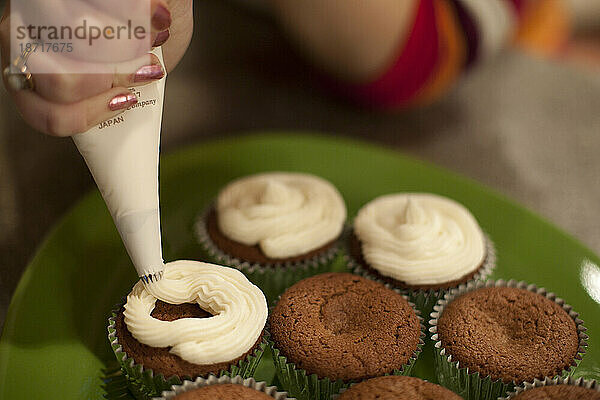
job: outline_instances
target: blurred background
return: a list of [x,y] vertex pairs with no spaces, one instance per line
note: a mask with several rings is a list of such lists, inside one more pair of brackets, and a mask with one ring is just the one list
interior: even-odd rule
[[[512,50],[466,75],[457,86],[440,101],[428,107],[399,113],[377,113],[361,110],[330,97],[314,84],[313,72],[295,52],[269,15],[254,7],[244,7],[238,1],[204,0],[195,4],[196,27],[191,47],[179,67],[168,78],[163,127],[162,152],[169,152],[188,144],[235,135],[254,130],[305,130],[358,138],[401,151],[459,172],[495,189],[537,212],[572,234],[600,254],[600,17],[596,0],[571,0],[577,7],[575,37],[559,59],[549,60]],[[6,91],[1,90],[0,102],[0,327],[11,296],[24,268],[51,227],[80,197],[94,187],[93,180],[71,140],[51,138],[35,132],[22,122]]]

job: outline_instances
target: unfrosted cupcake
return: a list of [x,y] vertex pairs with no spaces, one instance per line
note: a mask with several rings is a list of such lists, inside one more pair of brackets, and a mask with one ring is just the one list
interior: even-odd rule
[[468,400],[495,400],[516,386],[537,379],[560,377],[572,373],[582,358],[587,344],[587,337],[583,323],[575,312],[561,299],[543,289],[520,282],[499,280],[463,285],[447,294],[436,305],[430,322],[435,351],[436,372],[440,383],[458,393]]
[[344,391],[336,400],[428,400],[434,399],[447,400],[463,400],[460,396],[443,387],[423,380],[418,378],[403,376],[384,376],[367,380],[357,384]]
[[360,380],[388,374],[407,375],[421,350],[423,331],[419,316],[404,296],[376,282],[349,273],[326,273],[304,279],[286,290],[270,315],[269,322],[272,335],[272,348],[277,374],[283,388],[296,398],[303,400],[327,400],[341,388]]
[[338,240],[343,230],[346,217],[346,206],[340,193],[331,183],[314,175],[284,172],[270,172],[249,176],[233,181],[221,190],[215,202],[205,212],[195,225],[196,235],[206,254],[214,262],[238,268],[264,291],[269,301],[274,300],[284,289],[302,278],[327,270],[338,251]]
[[519,387],[502,400],[596,400],[600,400],[600,384],[594,380],[584,380],[583,378],[575,379],[570,377],[562,379],[557,378],[553,379],[536,380],[532,383],[527,383]]
[[241,376],[230,377],[224,376],[218,378],[212,375],[206,379],[202,378],[198,378],[194,381],[186,381],[181,385],[174,385],[171,390],[163,392],[162,397],[154,400],[231,400],[235,399],[242,400],[286,400],[287,396],[285,392],[279,392],[275,386],[267,386],[265,382],[257,382],[252,378],[243,379]]
[[166,264],[162,280],[148,285],[138,282],[127,297],[127,301],[115,311],[109,320],[109,338],[113,350],[128,380],[131,389],[140,397],[157,395],[174,384],[180,384],[184,378],[190,379],[200,376],[231,374],[247,377],[252,375],[266,347],[266,331],[267,307],[265,298],[260,289],[250,283],[242,273],[235,269],[193,261],[176,261]]
[[495,266],[495,253],[491,241],[486,237],[475,218],[464,206],[453,200],[435,194],[419,193],[398,193],[379,197],[366,204],[358,212],[349,241],[348,266],[353,272],[391,285],[407,292],[411,301],[427,316],[435,302],[449,289],[466,282],[485,278]]

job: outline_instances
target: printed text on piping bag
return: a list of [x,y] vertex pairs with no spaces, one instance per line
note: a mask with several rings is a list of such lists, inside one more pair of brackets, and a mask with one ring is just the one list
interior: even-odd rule
[[[140,277],[159,273],[164,269],[161,242],[158,179],[159,148],[164,94],[165,76],[159,81],[134,89],[138,99],[138,103],[108,123],[103,123],[84,133],[73,136],[73,140],[91,172],[109,210],[129,255]],[[160,48],[155,53],[162,60],[162,52]]]

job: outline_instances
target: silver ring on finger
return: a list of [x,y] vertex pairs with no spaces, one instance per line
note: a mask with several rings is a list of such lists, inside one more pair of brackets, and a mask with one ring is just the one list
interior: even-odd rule
[[33,47],[27,49],[7,66],[3,69],[3,74],[8,86],[13,90],[17,91],[22,90],[34,90],[35,87],[33,77],[26,63],[32,52]]

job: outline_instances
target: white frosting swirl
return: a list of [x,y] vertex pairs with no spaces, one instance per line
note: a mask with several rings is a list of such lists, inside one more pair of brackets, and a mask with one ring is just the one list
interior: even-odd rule
[[[267,320],[267,305],[264,294],[239,271],[235,269],[201,262],[180,260],[165,264],[163,279],[146,286],[140,281],[134,287],[125,304],[124,319],[129,331],[139,342],[154,347],[171,347],[170,352],[191,363],[205,365],[231,361],[242,356],[252,348],[259,339]],[[214,315],[208,318],[184,318],[172,321],[163,321],[150,316],[157,299],[173,304],[196,302],[204,310]]]
[[354,224],[354,231],[362,245],[362,252],[366,262],[381,274],[412,285],[424,285],[445,283],[458,279],[476,270],[482,263],[486,255],[485,237],[476,220],[466,208],[453,200],[433,194],[409,193],[384,195],[365,205],[359,212]]
[[272,172],[250,176],[235,181],[226,186],[220,193],[217,201],[218,223],[220,231],[232,240],[248,245],[259,245],[263,253],[270,258],[288,258],[304,254],[318,248],[335,239],[341,234],[346,217],[346,206],[340,193],[332,184],[321,178],[311,175],[299,173]]

